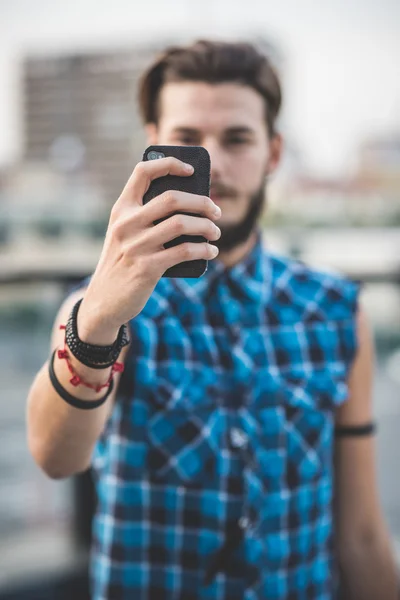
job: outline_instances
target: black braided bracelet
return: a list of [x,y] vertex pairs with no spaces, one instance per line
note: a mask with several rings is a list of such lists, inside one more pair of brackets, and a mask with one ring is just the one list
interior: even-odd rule
[[112,378],[110,384],[105,395],[97,400],[87,400],[87,401],[76,398],[69,393],[60,383],[55,375],[54,366],[54,359],[57,349],[55,349],[49,362],[49,374],[52,385],[56,391],[67,403],[76,408],[83,409],[95,409],[102,405],[107,399],[113,389],[114,381]]
[[126,323],[120,327],[117,338],[113,344],[104,346],[89,344],[79,339],[77,325],[77,316],[79,308],[83,298],[81,298],[74,306],[65,328],[65,338],[66,344],[78,361],[87,366],[94,369],[103,369],[112,366],[117,360],[122,348],[129,343],[128,330]]

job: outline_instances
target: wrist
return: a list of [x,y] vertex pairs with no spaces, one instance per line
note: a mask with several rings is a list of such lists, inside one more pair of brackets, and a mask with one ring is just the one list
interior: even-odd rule
[[[95,386],[99,385],[103,385],[107,383],[112,372],[112,367],[106,367],[102,369],[94,369],[82,363],[70,352],[69,353],[67,348],[68,360],[65,359],[68,368],[68,361],[72,368],[75,373],[83,380]],[[71,376],[73,374],[69,368],[70,374]]]
[[79,337],[83,343],[97,345],[103,345],[105,346],[113,344],[117,338],[119,332],[119,328],[115,328],[99,317],[92,312],[90,313],[85,312],[84,302],[83,300],[77,315],[77,328]]
[[[65,342],[71,352],[80,362],[89,367],[96,369],[102,369],[114,365],[117,361],[122,349],[129,344],[128,325],[124,324],[120,326],[117,332],[115,327],[108,322],[105,324],[97,318],[93,310],[90,313],[86,307],[80,314],[80,307],[83,302],[83,297],[74,305],[65,327]],[[78,318],[81,330],[79,331]]]

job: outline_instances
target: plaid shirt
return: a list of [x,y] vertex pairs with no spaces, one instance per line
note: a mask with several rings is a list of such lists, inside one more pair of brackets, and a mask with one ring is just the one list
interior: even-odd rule
[[357,346],[355,322],[359,285],[344,278],[312,269],[303,263],[266,252],[259,232],[257,244],[244,261],[227,270],[220,261],[210,261],[207,273],[199,279],[161,279],[142,312],[130,322],[132,343],[125,374],[131,382],[132,395],[118,400],[92,457],[99,503],[94,521],[91,566],[93,600],[333,600],[335,593],[335,569],[332,515],[332,461],[334,409],[348,397],[347,377]]

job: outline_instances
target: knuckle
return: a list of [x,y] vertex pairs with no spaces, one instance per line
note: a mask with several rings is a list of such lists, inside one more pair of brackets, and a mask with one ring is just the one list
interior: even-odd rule
[[110,213],[109,221],[110,225],[116,222],[117,222],[120,217],[120,209],[117,202],[112,207]]
[[145,184],[145,185],[149,186],[151,179],[148,167],[145,162],[142,161],[137,164],[133,172],[133,181],[136,182],[144,180]]
[[180,257],[185,260],[190,259],[192,258],[193,254],[193,249],[191,245],[191,244],[186,242],[180,245],[179,252]]
[[180,234],[184,232],[185,228],[185,223],[184,219],[182,215],[176,215],[172,217],[171,216],[170,222],[171,220],[171,227],[173,232],[176,233]]
[[142,161],[138,163],[137,164],[134,169],[134,174],[137,176],[143,176],[143,175],[146,171],[146,166],[144,162]]
[[218,209],[217,205],[210,199],[209,200],[208,211],[209,215],[212,220],[216,220],[215,219],[217,215],[216,212]]
[[124,223],[128,215],[131,211],[130,207],[128,207],[125,197],[121,195],[119,199],[115,202],[110,211],[109,224],[111,225],[120,223]]
[[175,157],[171,156],[165,158],[167,162],[170,167],[174,165],[179,164],[180,161]]
[[218,230],[216,226],[210,221],[207,222],[206,233],[206,237],[211,238],[213,238],[218,235]]
[[115,221],[114,221],[110,228],[110,235],[114,242],[118,243],[122,243],[124,239],[124,222],[120,219]]
[[203,196],[202,198],[202,202],[204,210],[206,211],[210,210],[212,202],[210,198],[206,196]]
[[176,196],[173,191],[170,190],[163,193],[162,197],[164,202],[169,210],[170,210],[175,208],[177,204],[177,200]]
[[211,259],[215,258],[215,252],[216,246],[208,243],[206,243],[205,246],[205,253],[208,258]]

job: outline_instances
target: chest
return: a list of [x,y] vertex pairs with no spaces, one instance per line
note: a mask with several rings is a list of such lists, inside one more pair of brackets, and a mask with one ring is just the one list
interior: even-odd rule
[[226,326],[212,327],[208,324],[185,326],[179,319],[165,318],[162,323],[142,322],[143,331],[137,330],[137,340],[132,340],[136,353],[131,366],[134,373],[134,396],[123,408],[123,419],[126,436],[141,444],[151,473],[164,481],[201,483],[219,481],[236,450],[231,450],[232,432],[236,440],[242,435],[256,467],[276,486],[289,468],[296,472],[295,481],[316,477],[330,461],[333,411],[347,396],[344,361],[340,359],[340,331],[337,324],[327,322],[316,325],[293,324],[246,326]]
[[135,385],[142,395],[150,388],[156,406],[173,405],[180,398],[188,409],[216,405],[237,407],[242,405],[251,406],[256,410],[264,405],[275,405],[285,399],[296,405],[304,405],[310,408],[332,410],[347,394],[345,357],[342,351],[346,334],[346,325],[340,322],[315,322],[269,323],[266,319],[248,320],[241,324],[221,322],[212,324],[207,321],[186,323],[181,318],[167,317],[157,323],[149,321],[142,323],[133,342],[138,351],[134,361]]

